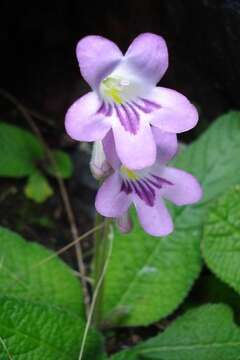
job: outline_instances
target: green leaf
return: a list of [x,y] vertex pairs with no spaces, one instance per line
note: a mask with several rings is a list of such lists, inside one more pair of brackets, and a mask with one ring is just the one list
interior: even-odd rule
[[42,146],[35,136],[34,136],[29,132],[18,127],[1,122],[0,125],[0,147],[1,151],[0,162],[0,176],[13,177],[23,177],[31,174],[35,171],[37,162],[44,157],[44,150]]
[[240,255],[240,186],[237,186],[216,202],[210,207],[204,228],[204,233],[202,247],[203,256],[210,269],[222,280],[234,288],[240,294],[240,275],[239,271]]
[[[0,299],[0,359],[5,360],[11,359],[18,360],[78,360],[79,351],[85,325],[82,319],[75,314],[67,312],[62,309],[53,306],[35,303],[31,303],[20,299],[4,297]],[[91,330],[87,339],[84,360],[96,359],[100,359],[100,355],[103,351],[101,342],[99,336]]]
[[112,357],[111,360],[135,360],[146,359],[153,360],[153,359],[164,360],[236,360],[240,358],[240,329],[233,321],[233,314],[229,307],[221,304],[216,305],[205,305],[189,311],[184,315],[175,320],[163,333],[129,351],[122,352]]
[[64,179],[70,178],[72,176],[73,172],[73,164],[71,159],[69,155],[63,151],[59,150],[53,150],[53,154],[56,162],[56,169],[53,165],[49,165],[46,170],[52,176],[56,177],[57,173],[58,174]]
[[0,227],[0,293],[6,295],[38,302],[49,303],[67,308],[68,309],[74,311],[83,316],[84,312],[83,307],[83,297],[78,279],[71,273],[71,269],[61,260],[57,256],[50,260],[44,261],[54,253],[37,244],[26,242],[21,236],[7,229]]
[[134,216],[134,229],[130,234],[122,235],[116,229],[112,256],[106,276],[104,293],[103,310],[103,316],[106,323],[111,325],[115,314],[122,313],[122,318],[118,325],[147,325],[168,315],[175,310],[184,299],[191,288],[201,269],[201,263],[200,244],[203,220],[209,203],[227,190],[233,185],[240,182],[240,168],[239,164],[240,148],[240,113],[233,112],[219,118],[199,139],[182,151],[176,160],[174,165],[192,173],[198,178],[203,187],[204,195],[202,202],[194,206],[180,207],[171,207],[174,219],[175,229],[173,234],[164,238],[151,237],[142,230]]
[[29,199],[33,200],[38,203],[42,203],[48,199],[49,197],[53,195],[53,190],[49,184],[45,176],[40,173],[42,172],[38,171],[35,171],[29,178],[26,186],[24,190],[25,194]]

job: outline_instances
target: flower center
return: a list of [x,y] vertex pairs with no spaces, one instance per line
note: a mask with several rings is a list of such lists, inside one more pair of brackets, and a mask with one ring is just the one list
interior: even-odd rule
[[122,175],[126,177],[130,180],[138,180],[140,178],[138,174],[135,172],[131,170],[124,166],[121,166],[120,171]]
[[134,84],[131,84],[129,80],[119,77],[111,77],[111,76],[106,78],[101,82],[100,87],[100,91],[102,95],[105,99],[118,105],[122,104],[131,96],[134,91],[134,86],[131,86]]

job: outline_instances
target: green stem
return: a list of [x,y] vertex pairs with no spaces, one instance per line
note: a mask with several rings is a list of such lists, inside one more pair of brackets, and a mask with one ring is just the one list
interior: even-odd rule
[[[95,233],[95,247],[93,263],[94,269],[93,268],[94,290],[95,290],[103,271],[107,256],[109,247],[109,220],[108,220],[97,213],[95,221],[95,226],[97,226],[104,222],[104,227],[99,230]],[[102,308],[104,292],[104,280],[103,280],[99,289],[94,310],[93,315],[93,324],[98,328],[100,327],[102,319]]]

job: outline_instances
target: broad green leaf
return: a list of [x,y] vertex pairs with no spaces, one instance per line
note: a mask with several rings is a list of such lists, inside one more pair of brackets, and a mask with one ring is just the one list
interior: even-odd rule
[[174,311],[185,298],[199,274],[201,267],[200,243],[204,216],[209,203],[227,190],[232,186],[240,181],[240,168],[239,164],[240,148],[240,113],[232,112],[219,118],[199,139],[182,151],[176,160],[174,165],[192,173],[198,178],[203,187],[204,195],[202,202],[194,206],[180,207],[171,207],[174,219],[175,229],[173,234],[164,238],[158,238],[147,235],[140,227],[134,217],[134,229],[130,234],[122,235],[116,229],[112,255],[106,277],[105,282],[103,309],[103,316],[106,323],[112,324],[112,319],[121,318],[120,325],[146,325],[162,318]]
[[47,168],[47,172],[51,175],[56,177],[56,173],[60,175],[63,179],[66,179],[71,177],[73,172],[73,164],[71,159],[69,155],[63,151],[59,150],[54,150],[53,153],[56,163],[56,169],[53,165],[49,165]]
[[26,186],[24,190],[25,194],[29,199],[33,200],[38,203],[42,203],[48,199],[49,197],[53,195],[53,190],[45,176],[39,171],[36,170],[29,178]]
[[204,228],[204,233],[202,247],[203,256],[208,266],[218,277],[231,286],[240,294],[240,275],[239,271],[240,255],[240,186],[237,186],[216,202],[210,207]]
[[[73,313],[67,312],[60,308],[49,305],[34,303],[14,298],[2,297],[0,301],[0,360],[6,360],[10,359],[19,360],[78,360],[79,351],[85,325],[82,319]],[[91,331],[87,339],[87,344],[84,359],[87,360],[94,359],[98,360],[103,350],[100,338],[96,333]]]
[[216,305],[203,305],[196,309],[191,310],[173,322],[163,333],[131,350],[119,353],[112,357],[111,360],[141,360],[145,359],[152,360],[156,359],[161,360],[236,360],[240,359],[240,328],[234,323],[232,311],[225,305],[220,304]]
[[57,256],[50,260],[44,261],[54,253],[35,243],[26,242],[21,236],[7,229],[0,227],[0,291],[1,295],[6,295],[38,302],[55,304],[76,312],[83,316],[83,298],[78,279],[71,273],[71,269],[61,260]]
[[29,132],[18,127],[1,122],[0,125],[0,147],[1,151],[0,162],[0,176],[13,177],[21,177],[25,176],[30,175],[35,171],[37,162],[44,157],[44,150],[42,146],[36,138],[36,137]]

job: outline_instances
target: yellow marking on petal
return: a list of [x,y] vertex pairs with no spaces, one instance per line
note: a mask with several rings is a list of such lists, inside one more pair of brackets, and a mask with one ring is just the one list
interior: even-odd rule
[[124,103],[123,102],[120,96],[119,92],[120,91],[115,88],[113,88],[108,90],[107,89],[106,94],[109,96],[113,99],[115,103],[120,104]]
[[109,77],[102,81],[102,82],[105,94],[113,99],[114,102],[118,104],[122,104],[123,102],[123,101],[120,94],[121,93],[121,89],[119,86],[119,80]]
[[139,178],[139,176],[133,171],[124,166],[121,166],[120,170],[122,174],[126,176],[131,180],[138,180]]

